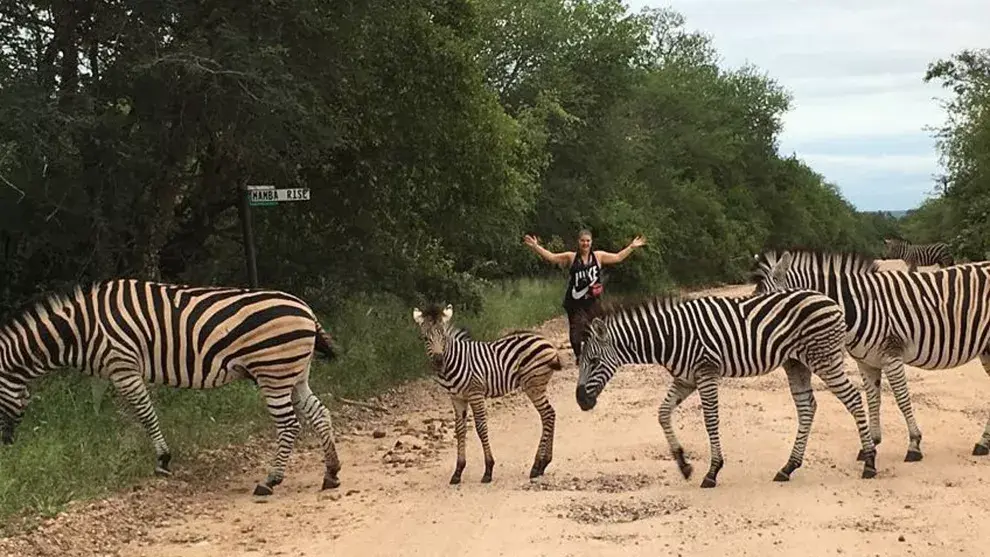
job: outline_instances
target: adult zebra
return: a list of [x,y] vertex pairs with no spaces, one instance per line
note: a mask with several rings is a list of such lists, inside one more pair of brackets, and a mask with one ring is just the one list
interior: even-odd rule
[[0,328],[0,440],[8,445],[28,403],[28,381],[64,366],[110,380],[116,389],[129,402],[154,443],[157,475],[170,476],[171,451],[163,435],[145,382],[181,388],[206,389],[219,387],[238,379],[250,379],[259,386],[277,430],[278,447],[267,479],[255,487],[255,495],[269,496],[284,477],[284,469],[300,427],[296,411],[314,425],[323,445],[326,469],[322,489],[339,487],[339,466],[329,413],[307,384],[314,348],[331,358],[335,356],[332,341],[306,303],[284,292],[223,287],[199,287],[123,279],[95,283],[87,288],[78,285],[70,295],[53,294],[16,315]]
[[915,245],[898,239],[884,239],[885,253],[884,257],[894,259],[901,259],[907,264],[910,272],[915,272],[918,266],[928,266],[937,265],[943,268],[954,265],[954,259],[947,244],[939,242],[935,243]]
[[[928,272],[881,271],[873,258],[853,253],[827,253],[801,250],[780,252],[770,251],[755,256],[754,278],[757,292],[779,291],[794,288],[809,289],[824,293],[842,305],[847,329],[846,346],[861,372],[869,406],[870,421],[874,444],[881,443],[880,413],[881,393],[880,389],[881,373],[886,375],[909,432],[909,445],[904,461],[922,461],[921,443],[922,435],[914,417],[904,370],[905,365],[931,370],[957,367],[979,356],[985,371],[990,372],[990,262],[963,264]],[[989,419],[981,437],[974,447],[972,455],[990,455],[990,423]]]
[[697,389],[699,393],[711,452],[710,468],[700,487],[714,487],[724,462],[719,438],[718,383],[721,377],[750,377],[766,374],[780,366],[785,368],[798,416],[797,435],[789,459],[773,480],[788,481],[792,472],[801,466],[817,406],[811,383],[812,372],[820,377],[856,420],[865,459],[862,478],[875,477],[874,451],[860,394],[845,373],[842,341],[845,333],[841,308],[826,296],[807,290],[740,297],[662,298],[602,310],[590,318],[582,348],[576,392],[577,403],[584,412],[594,407],[602,390],[618,368],[626,364],[658,364],[666,367],[674,379],[657,415],[673,456],[685,480],[693,473],[671,424],[672,411]]
[[467,407],[471,408],[476,428],[484,453],[485,469],[481,483],[491,482],[495,462],[489,444],[485,399],[503,396],[521,387],[539,413],[542,425],[540,441],[530,473],[530,479],[542,475],[552,459],[555,424],[555,412],[547,397],[546,390],[554,371],[562,367],[555,345],[542,336],[528,331],[515,331],[489,342],[473,340],[465,330],[454,327],[451,323],[453,309],[450,304],[443,308],[433,304],[425,309],[414,308],[412,314],[436,374],[435,380],[449,392],[454,409],[457,456],[455,469],[449,484],[459,484],[466,464],[465,446]]

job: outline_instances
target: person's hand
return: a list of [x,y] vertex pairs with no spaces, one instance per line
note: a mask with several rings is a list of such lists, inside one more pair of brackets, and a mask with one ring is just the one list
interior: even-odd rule
[[638,248],[646,244],[646,239],[642,236],[637,236],[630,242],[630,246],[634,248]]
[[524,243],[532,247],[535,247],[539,245],[539,239],[536,237],[528,234],[524,236]]

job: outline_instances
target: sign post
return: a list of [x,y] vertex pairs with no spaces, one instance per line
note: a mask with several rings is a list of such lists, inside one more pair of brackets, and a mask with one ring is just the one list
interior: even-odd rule
[[278,189],[273,185],[245,185],[242,191],[241,200],[239,205],[243,238],[249,283],[252,288],[258,288],[258,276],[256,262],[256,253],[250,207],[255,206],[275,206],[282,202],[310,201],[310,188],[294,188]]

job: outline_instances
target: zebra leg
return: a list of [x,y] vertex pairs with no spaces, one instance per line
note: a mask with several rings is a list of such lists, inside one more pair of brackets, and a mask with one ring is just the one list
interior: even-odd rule
[[305,418],[308,423],[312,425],[320,438],[324,454],[326,469],[321,490],[337,488],[340,484],[338,476],[341,467],[335,446],[331,417],[328,410],[311,390],[307,382],[301,382],[296,385],[293,391],[293,405],[297,413]]
[[672,413],[682,402],[696,390],[696,384],[675,377],[668,391],[666,398],[660,406],[658,412],[658,419],[674,458],[684,478],[689,479],[694,469],[685,459],[683,449],[677,438],[672,425]]
[[811,371],[807,366],[795,360],[789,360],[783,364],[789,383],[791,393],[796,407],[798,420],[798,428],[796,437],[789,460],[775,476],[773,481],[782,482],[789,481],[791,475],[794,471],[802,466],[804,456],[817,407],[811,383]]
[[898,358],[892,361],[890,365],[884,367],[884,372],[890,385],[897,404],[905,420],[909,435],[909,446],[904,461],[909,462],[921,461],[923,456],[920,446],[922,439],[922,435],[914,416],[904,368],[903,361]]
[[170,450],[161,431],[159,421],[144,380],[140,374],[127,372],[128,373],[118,373],[110,377],[115,389],[124,397],[134,410],[138,419],[152,439],[156,454],[155,474],[159,476],[171,476],[169,466],[171,458]]
[[840,349],[823,365],[808,366],[813,372],[821,378],[828,388],[842,403],[850,413],[854,417],[861,440],[861,451],[864,455],[864,467],[861,478],[867,479],[875,477],[876,473],[875,459],[876,455],[876,448],[873,442],[867,418],[863,409],[862,397],[844,370],[844,360],[843,353]]
[[[990,454],[990,419],[988,419],[984,432],[980,440],[975,445],[972,452],[972,456],[985,456]],[[990,376],[990,349],[983,352],[980,356],[980,360],[986,373]]]
[[492,480],[492,473],[495,462],[491,450],[489,442],[486,411],[484,398],[480,396],[469,401],[474,419],[476,430],[484,452],[485,470],[481,480],[482,483],[490,483]]
[[701,488],[711,488],[716,486],[718,474],[724,463],[719,437],[718,396],[718,376],[713,374],[705,374],[698,378],[698,389],[701,400],[705,426],[710,442],[710,468],[701,484]]
[[270,471],[265,481],[256,485],[254,496],[268,496],[272,494],[274,487],[283,482],[285,465],[292,451],[295,440],[300,431],[301,427],[293,406],[293,394],[295,389],[281,389],[269,387],[261,383],[261,389],[266,401],[268,411],[275,423],[277,434],[277,451]]
[[450,484],[459,484],[461,481],[461,476],[466,464],[466,456],[465,452],[466,440],[467,401],[458,397],[452,397],[452,401],[455,415],[455,434],[457,445],[457,454],[455,471],[450,479]]
[[541,476],[552,460],[553,444],[555,429],[555,412],[546,395],[546,383],[539,385],[530,385],[523,388],[540,415],[541,423],[541,436],[534,462],[530,472],[530,478]]
[[[868,408],[870,429],[873,442],[875,447],[881,443],[882,435],[880,420],[881,392],[881,369],[866,364],[862,362],[857,362],[859,370],[863,379],[863,384],[866,395]],[[862,449],[857,457],[857,461],[864,461],[866,454]]]

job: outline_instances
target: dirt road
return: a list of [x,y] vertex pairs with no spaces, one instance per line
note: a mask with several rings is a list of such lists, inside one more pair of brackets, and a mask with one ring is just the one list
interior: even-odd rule
[[[990,523],[986,481],[990,476],[990,458],[969,456],[987,416],[990,382],[978,363],[943,372],[908,371],[915,412],[924,433],[924,461],[903,463],[907,440],[904,422],[885,383],[878,478],[861,480],[854,420],[816,378],[818,411],[804,465],[788,484],[770,481],[787,459],[796,429],[796,415],[782,370],[762,378],[724,381],[720,393],[721,432],[726,463],[715,489],[698,488],[710,456],[697,395],[692,397],[675,413],[675,424],[696,474],[683,481],[670,457],[655,414],[670,379],[665,370],[645,366],[620,370],[591,412],[580,412],[572,394],[577,374],[570,352],[564,349],[565,367],[551,383],[557,423],[554,460],[541,480],[530,482],[528,473],[539,436],[539,419],[526,398],[517,394],[489,407],[491,440],[496,463],[493,483],[479,483],[483,465],[480,445],[471,427],[468,437],[468,464],[461,486],[447,485],[456,454],[448,399],[428,380],[407,386],[388,415],[342,426],[338,447],[343,462],[342,485],[336,493],[317,492],[322,474],[319,452],[299,450],[290,463],[289,477],[268,503],[256,503],[249,491],[262,472],[252,465],[232,475],[219,471],[210,491],[183,495],[189,504],[164,508],[116,544],[61,539],[49,549],[60,555],[111,554],[140,557],[504,555],[607,556],[634,550],[635,554],[704,555],[978,555]],[[143,505],[164,505],[170,480],[155,485]],[[95,518],[110,538],[122,511],[107,511]],[[563,321],[555,319],[540,329],[560,343],[567,339]],[[719,294],[748,292],[752,287],[718,289]],[[847,369],[861,382],[851,359]]]

